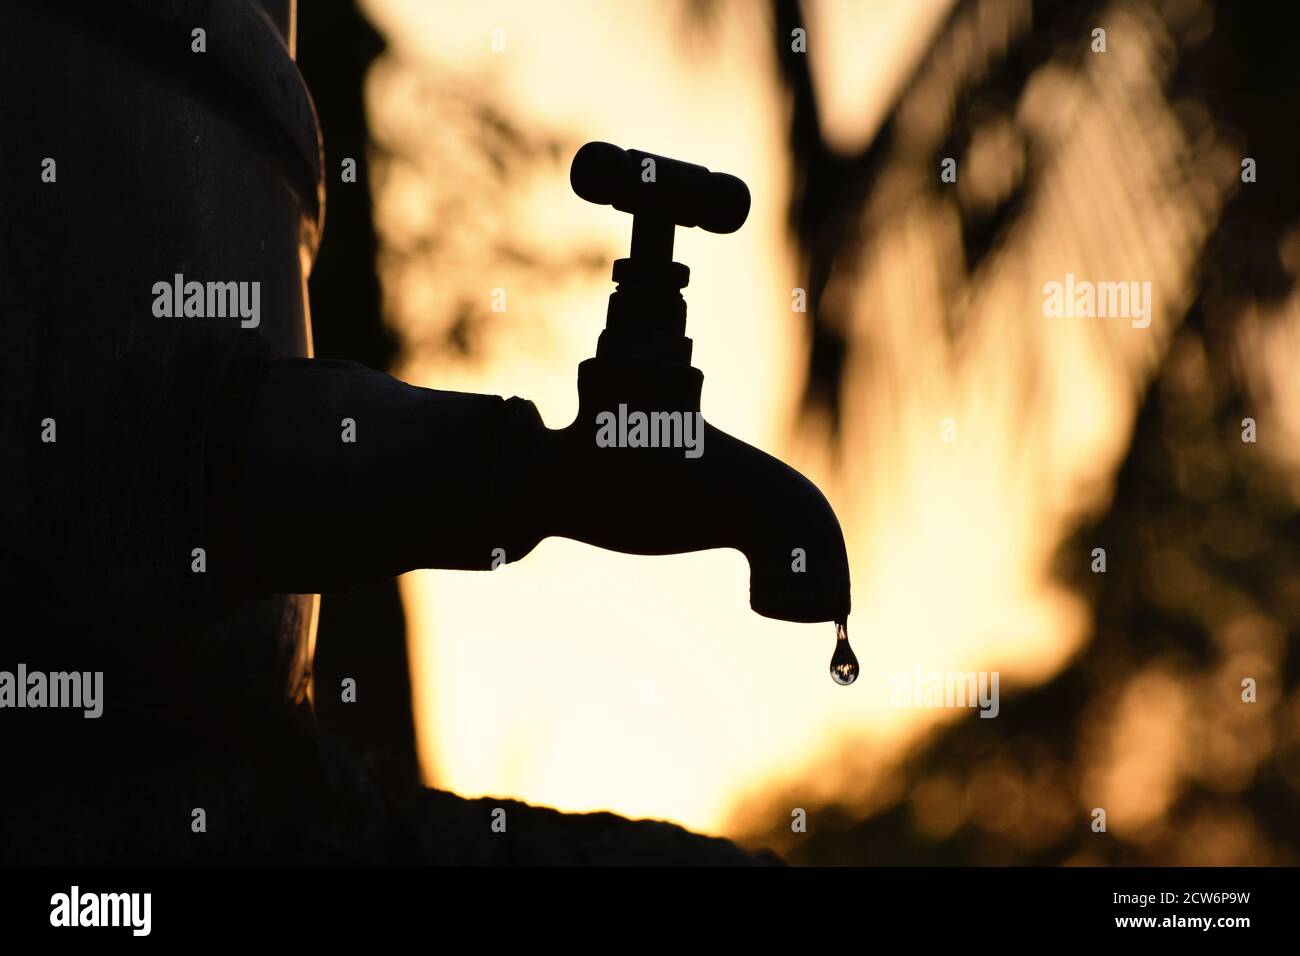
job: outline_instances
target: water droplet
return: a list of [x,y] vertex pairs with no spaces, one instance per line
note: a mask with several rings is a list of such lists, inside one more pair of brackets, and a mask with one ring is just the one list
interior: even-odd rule
[[849,643],[847,636],[847,622],[836,622],[836,647],[830,665],[830,672],[833,679],[839,685],[846,686],[854,683],[859,674],[859,663]]

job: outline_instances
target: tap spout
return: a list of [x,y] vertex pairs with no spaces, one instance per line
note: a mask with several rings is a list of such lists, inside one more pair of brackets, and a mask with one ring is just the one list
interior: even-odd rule
[[618,552],[656,555],[732,547],[745,555],[750,567],[750,606],[759,615],[796,622],[845,621],[850,609],[849,571],[843,535],[833,509],[816,486],[792,467],[705,422],[698,408],[703,374],[687,365],[629,356],[591,358],[579,367],[580,412],[565,429],[549,430],[538,420],[527,430],[527,447],[519,449],[527,484],[515,498],[519,510],[508,524],[519,531],[507,560],[521,557],[546,536],[561,536]]

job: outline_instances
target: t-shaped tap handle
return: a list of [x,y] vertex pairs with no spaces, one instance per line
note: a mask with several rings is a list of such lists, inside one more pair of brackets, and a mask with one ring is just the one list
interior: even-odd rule
[[577,151],[570,168],[570,184],[577,195],[591,203],[608,205],[633,215],[631,255],[614,263],[613,278],[619,285],[610,298],[606,324],[597,347],[597,355],[651,358],[688,365],[692,344],[685,334],[686,305],[679,291],[688,284],[689,268],[673,261],[674,228],[695,226],[717,233],[733,233],[745,222],[750,206],[749,190],[739,178],[700,166],[637,150],[625,150],[604,142],[590,142]]
[[717,234],[737,231],[747,218],[751,200],[746,184],[735,176],[711,171],[704,167],[637,150],[625,150],[608,143],[590,142],[577,151],[571,166],[570,181],[575,194],[592,203],[608,205],[634,216],[632,258],[671,261],[674,226],[699,227]]

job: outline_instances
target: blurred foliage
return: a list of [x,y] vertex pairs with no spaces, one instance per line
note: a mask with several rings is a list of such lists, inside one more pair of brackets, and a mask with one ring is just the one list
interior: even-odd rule
[[553,249],[545,237],[531,236],[517,225],[528,218],[523,209],[530,185],[540,170],[563,168],[581,143],[572,136],[545,129],[518,114],[500,90],[431,69],[410,70],[392,56],[379,60],[371,79],[385,94],[371,99],[371,152],[376,172],[376,194],[393,198],[402,207],[383,210],[376,220],[382,224],[379,269],[385,291],[385,313],[407,334],[406,345],[413,353],[478,358],[488,325],[508,318],[491,310],[490,290],[482,287],[482,268],[490,263],[498,286],[518,293],[607,269],[612,256],[606,249]]
[[[1300,857],[1300,663],[1287,644],[1300,627],[1300,485],[1292,464],[1266,448],[1284,441],[1281,423],[1267,421],[1259,444],[1242,442],[1242,418],[1260,416],[1266,388],[1240,342],[1246,318],[1295,322],[1296,268],[1286,250],[1297,226],[1300,137],[1291,119],[1300,111],[1300,85],[1285,38],[1262,8],[1228,2],[1084,3],[962,0],[935,41],[932,62],[970,21],[989,25],[971,55],[988,59],[986,70],[955,86],[943,136],[917,162],[936,170],[941,156],[966,155],[976,131],[994,121],[1005,139],[1029,141],[1010,110],[1043,62],[1080,62],[1092,26],[1119,10],[1169,48],[1168,107],[1194,142],[1212,127],[1272,172],[1230,196],[1200,253],[1190,308],[1143,394],[1133,436],[1107,509],[1061,545],[1057,574],[1091,602],[1092,635],[1068,667],[1038,687],[1004,689],[1001,714],[991,721],[965,714],[919,740],[858,805],[809,806],[801,788],[763,796],[758,816],[773,823],[752,837],[795,862],[817,864],[1295,864]],[[824,288],[858,237],[851,228],[882,187],[877,173],[899,145],[899,110],[860,157],[831,157],[818,139],[805,66],[787,55],[781,66],[792,104],[791,145],[798,172],[790,219],[811,271],[811,289]],[[968,273],[973,273],[1013,226],[1036,187],[1031,144],[1027,168],[1013,169],[1004,188],[959,205]],[[837,396],[836,355],[851,347],[839,315],[812,312],[832,355],[811,362],[810,395]],[[795,0],[774,0],[779,39],[802,14]],[[790,833],[789,806],[808,808],[808,834]],[[1101,545],[1109,554],[1106,574],[1089,572],[1090,552]],[[1107,809],[1107,832],[1092,832],[1092,809]],[[1245,677],[1257,682],[1258,702],[1241,700]]]

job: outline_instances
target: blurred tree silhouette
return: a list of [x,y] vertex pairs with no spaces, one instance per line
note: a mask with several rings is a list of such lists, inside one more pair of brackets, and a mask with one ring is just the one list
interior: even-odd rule
[[[481,193],[483,180],[509,184],[521,179],[535,163],[560,163],[577,146],[526,125],[478,89],[437,88],[412,76],[415,86],[392,93],[403,104],[395,115],[419,118],[427,137],[448,126],[478,148],[468,155],[425,138],[393,137],[374,132],[387,126],[368,113],[364,90],[371,67],[384,68],[386,44],[356,2],[301,5],[298,18],[298,63],[315,101],[323,138],[327,187],[326,228],[309,284],[315,352],[318,357],[345,359],[388,371],[402,360],[402,343],[384,315],[403,327],[402,308],[419,310],[430,303],[399,298],[384,302],[380,266],[391,271],[388,281],[398,287],[407,271],[418,276],[440,269],[433,311],[449,317],[431,340],[416,334],[406,343],[412,351],[450,349],[461,355],[473,355],[481,325],[492,320],[481,289],[464,289],[452,247],[477,260],[504,263],[520,283],[609,267],[604,250],[556,251],[519,244],[500,224],[510,222],[505,210],[497,210],[497,221],[486,223],[479,208],[467,208],[463,198]],[[322,596],[315,662],[316,708],[322,728],[401,775],[418,772],[404,614],[396,582],[389,581]],[[371,177],[374,169],[381,180],[408,166],[419,171],[422,181],[446,190],[429,198],[431,229],[404,242],[385,242],[382,247],[376,232]],[[354,703],[342,704],[336,691],[345,676],[367,689]],[[356,159],[356,182],[341,182],[343,158]],[[420,322],[406,322],[406,328],[428,325],[429,313],[419,312]]]
[[[326,228],[309,284],[315,353],[319,357],[345,359],[385,371],[397,360],[400,344],[383,319],[379,281],[376,269],[377,242],[373,221],[368,157],[369,141],[364,94],[368,69],[384,50],[384,42],[354,2],[300,4],[298,20],[298,62],[316,106],[324,143],[326,179]],[[322,596],[314,671],[316,708],[322,727],[369,757],[382,757],[400,772],[414,775],[417,770],[404,614],[395,580]],[[364,689],[355,703],[341,704],[337,690],[343,677],[354,677]],[[342,159],[356,159],[356,182],[341,182]]]
[[[974,18],[1027,11],[1026,30],[1012,30],[1004,49],[989,43],[987,71],[955,90],[953,117],[932,155],[911,158],[937,171],[940,156],[961,155],[984,103],[1017,100],[1036,69],[1067,46],[1084,56],[1091,27],[1119,7],[1132,10],[1178,47],[1165,96],[1192,140],[1205,133],[1206,119],[1269,172],[1231,195],[1199,256],[1193,304],[1143,395],[1132,439],[1107,510],[1062,544],[1058,574],[1093,605],[1093,634],[1069,666],[1041,686],[1005,694],[997,720],[957,719],[914,746],[869,810],[843,805],[810,809],[807,835],[788,832],[788,807],[807,804],[791,794],[764,798],[771,826],[754,837],[803,863],[952,863],[1294,864],[1300,856],[1300,827],[1293,812],[1300,785],[1300,665],[1285,644],[1300,624],[1300,526],[1295,477],[1261,445],[1242,442],[1242,424],[1264,392],[1242,355],[1239,334],[1248,315],[1277,316],[1296,283],[1295,263],[1279,253],[1298,226],[1300,139],[1290,118],[1300,113],[1300,87],[1286,36],[1263,10],[1229,2],[1087,3],[961,0],[935,42],[936,50]],[[820,295],[863,237],[854,227],[879,184],[881,166],[897,147],[898,108],[871,145],[856,157],[836,156],[821,141],[806,56],[790,55],[785,37],[803,18],[798,0],[773,0],[776,45],[790,102],[790,144],[796,172],[789,221],[809,274],[813,348],[806,405],[835,408],[848,340],[842,307]],[[968,276],[1003,239],[1036,186],[1033,166],[997,204],[960,213]],[[1089,573],[1091,549],[1106,547],[1107,573]],[[1091,809],[1107,809],[1108,832],[1093,833]],[[1242,702],[1242,679],[1258,681],[1258,703]]]

